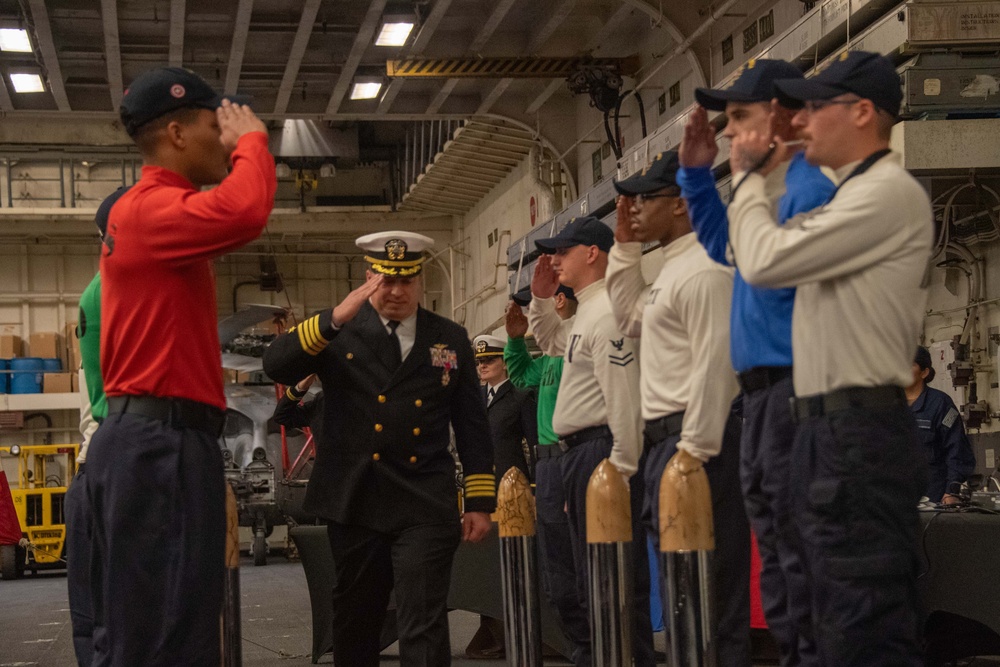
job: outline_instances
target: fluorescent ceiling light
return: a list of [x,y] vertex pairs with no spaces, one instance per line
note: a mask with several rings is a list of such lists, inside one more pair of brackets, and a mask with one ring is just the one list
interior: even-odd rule
[[10,73],[10,79],[16,93],[28,93],[43,92],[45,89],[42,80],[38,74],[20,73]]
[[353,86],[350,97],[351,100],[365,100],[377,98],[383,83],[377,81],[373,82],[356,81]]
[[381,29],[375,41],[376,46],[385,46],[396,47],[403,46],[406,42],[414,26],[413,20],[405,21],[390,21],[388,20],[382,23]]
[[10,52],[32,52],[32,48],[28,36],[27,31],[22,29],[0,29],[0,50]]

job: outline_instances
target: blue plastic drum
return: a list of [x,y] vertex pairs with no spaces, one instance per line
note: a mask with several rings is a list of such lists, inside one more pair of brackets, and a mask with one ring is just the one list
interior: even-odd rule
[[28,394],[41,393],[44,370],[44,361],[40,358],[16,358],[10,360],[11,377],[10,394]]
[[0,394],[7,394],[9,390],[9,377],[10,359],[0,359]]

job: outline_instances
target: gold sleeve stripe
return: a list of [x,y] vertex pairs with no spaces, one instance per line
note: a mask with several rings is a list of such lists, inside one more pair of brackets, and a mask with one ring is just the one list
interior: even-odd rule
[[298,334],[301,347],[307,353],[314,356],[323,350],[328,345],[328,341],[320,335],[319,328],[319,316],[317,315],[303,322],[298,328]]
[[495,482],[491,480],[466,480],[465,485],[468,486],[479,486],[484,485],[492,487],[496,486]]
[[300,400],[299,398],[292,393],[292,387],[288,387],[286,390],[286,396],[291,400],[295,401]]
[[466,484],[466,490],[487,490],[492,492],[495,491],[496,486],[483,483],[479,484]]
[[490,498],[495,497],[495,493],[491,492],[479,491],[466,491],[465,496],[467,499],[471,498],[486,497]]
[[492,473],[483,473],[481,474],[470,474],[465,477],[466,481],[483,480],[489,480],[495,482],[495,475]]

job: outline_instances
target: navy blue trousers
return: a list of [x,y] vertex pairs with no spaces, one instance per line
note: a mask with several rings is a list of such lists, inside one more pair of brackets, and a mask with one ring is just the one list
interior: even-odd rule
[[[611,436],[593,439],[575,446],[561,457],[564,491],[566,496],[570,537],[571,537],[578,595],[586,604],[588,600],[588,551],[586,537],[586,490],[592,473],[602,460],[610,456],[612,448]],[[638,472],[630,479],[632,530],[632,563],[634,578],[633,607],[633,658],[635,667],[654,667],[655,661],[650,613],[649,576],[648,555],[644,530],[640,517],[644,493],[642,475]],[[589,641],[585,664],[590,664],[591,658]],[[588,614],[588,640],[589,636],[589,618]]]
[[898,405],[846,409],[828,415],[808,418],[800,423],[792,452],[793,520],[803,546],[805,571],[812,596],[812,623],[821,665],[829,667],[896,667],[924,665],[918,640],[918,611],[920,607],[916,584],[918,561],[918,523],[917,504],[926,487],[926,469],[913,418],[902,399]]
[[744,420],[742,432],[740,473],[746,510],[756,537],[762,564],[760,583],[762,605],[770,631],[779,647],[781,666],[786,667],[813,667],[819,664],[814,640],[811,634],[811,599],[791,517],[790,459],[796,430],[789,405],[793,393],[792,378],[788,377],[769,387],[745,393],[743,403]]
[[394,587],[401,666],[406,667],[446,667],[452,662],[447,615],[447,601],[454,555],[461,539],[461,525],[457,522],[417,525],[395,533],[385,533],[363,526],[330,522],[327,527],[335,570],[335,584],[333,592],[333,642],[334,664],[338,667],[376,667],[379,663],[380,639],[390,594]]
[[586,598],[581,599],[578,593],[568,518],[565,510],[566,498],[564,491],[560,458],[538,458],[535,469],[537,526],[542,581],[544,593],[557,612],[561,629],[573,648],[573,662],[578,667],[589,667],[589,623]]
[[91,594],[90,560],[91,542],[91,517],[87,501],[85,464],[81,464],[78,471],[65,495],[67,574],[68,596],[75,654],[79,667],[91,667],[93,655],[93,614]]
[[[718,649],[718,666],[723,667],[749,667],[751,663],[750,636],[750,532],[739,486],[740,423],[737,417],[729,416],[720,454],[705,464],[712,500],[715,551],[711,560],[713,605],[715,616],[715,642]],[[676,435],[655,443],[646,442],[645,466],[641,470],[645,480],[645,498],[642,510],[643,522],[659,552],[659,497],[662,475],[669,460],[676,452],[680,436]],[[666,615],[672,612],[666,594],[661,592]]]
[[129,414],[112,414],[102,424],[91,440],[86,465],[86,486],[93,519],[91,566],[94,619],[94,667],[174,667],[178,665],[216,667],[220,664],[220,617],[222,602],[226,521],[223,463],[218,440],[203,430],[176,428],[155,419]]

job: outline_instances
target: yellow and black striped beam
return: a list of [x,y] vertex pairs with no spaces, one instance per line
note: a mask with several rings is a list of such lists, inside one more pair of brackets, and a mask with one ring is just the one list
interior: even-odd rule
[[409,58],[386,61],[387,76],[401,78],[565,78],[585,67],[595,67],[606,68],[620,74],[628,75],[634,72],[638,63],[632,58],[619,59],[615,58],[595,59],[573,58],[458,58],[452,59]]

